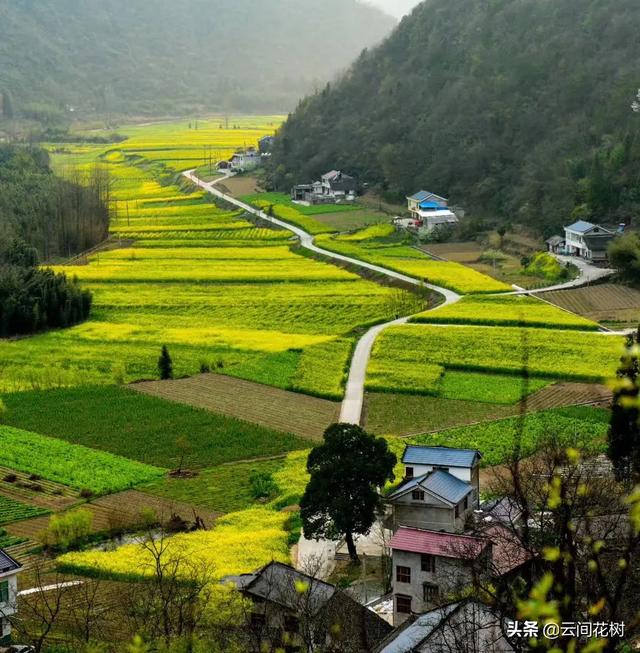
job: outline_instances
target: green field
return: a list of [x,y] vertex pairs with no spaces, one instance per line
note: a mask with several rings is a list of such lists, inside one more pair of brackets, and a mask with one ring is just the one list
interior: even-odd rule
[[62,440],[6,426],[0,426],[0,444],[3,466],[36,475],[48,480],[55,481],[79,490],[87,490],[96,494],[115,492],[161,476],[165,473],[163,469],[147,465],[122,457],[66,442]]
[[346,235],[336,235],[324,234],[316,238],[316,243],[325,249],[366,261],[463,294],[500,292],[511,290],[510,286],[455,262],[445,262],[436,260],[411,245],[407,238],[398,233],[393,233],[393,226],[383,224],[366,228],[362,231]]
[[412,322],[437,324],[472,324],[496,326],[513,326],[524,325],[533,327],[585,330],[598,330],[598,324],[581,316],[570,313],[533,297],[512,295],[502,296],[466,296],[456,303],[436,310],[419,314],[411,319]]
[[516,417],[442,431],[432,434],[412,437],[405,443],[432,446],[445,446],[477,449],[482,452],[482,466],[491,466],[505,463],[513,453],[515,444],[519,438],[522,456],[526,457],[534,453],[543,442],[552,437],[566,447],[570,446],[599,453],[604,450],[609,420],[609,411],[590,407],[571,407],[534,413],[526,416],[524,430],[519,432],[520,418]]
[[[259,460],[231,465],[223,465],[202,471],[195,478],[171,478],[159,479],[141,489],[146,492],[171,500],[191,503],[199,507],[226,513],[248,508],[253,505],[269,503],[278,507],[295,504],[303,491],[307,480],[305,469],[307,450],[286,457],[270,460]],[[268,496],[258,500],[253,494],[250,481],[252,474],[270,475],[273,481],[274,491]]]
[[[48,513],[48,510],[34,506],[27,505],[9,498],[0,495],[0,525],[27,519]],[[7,546],[18,542],[11,541],[5,531],[0,528],[0,546]],[[6,540],[4,545],[2,545],[2,540]]]
[[[211,467],[224,462],[255,457],[275,455],[308,447],[308,440],[217,414],[149,396],[115,386],[89,387],[7,394],[5,422],[15,427],[104,451],[159,467],[176,468],[184,451],[184,466],[191,468]],[[183,438],[189,444],[186,448],[176,445],[177,438]]]
[[[559,379],[600,382],[614,375],[623,344],[622,339],[596,333],[529,328],[492,327],[474,326],[449,328],[425,325],[407,325],[387,329],[376,342],[371,361],[367,387],[379,390],[434,394],[438,392],[440,381],[438,370],[446,376],[451,370],[502,375],[521,375],[525,366],[533,377],[544,379]],[[496,392],[513,392],[512,386],[494,376]],[[395,374],[390,380],[385,380],[384,370],[403,369],[404,375]],[[456,398],[470,398],[463,387]],[[455,385],[449,388],[448,397],[458,392]],[[494,401],[504,401],[506,397],[498,395]],[[492,377],[487,377],[487,383],[492,383]]]

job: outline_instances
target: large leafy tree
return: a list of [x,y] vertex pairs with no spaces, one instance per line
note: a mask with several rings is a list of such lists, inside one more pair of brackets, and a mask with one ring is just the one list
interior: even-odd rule
[[613,401],[610,425],[608,436],[608,454],[613,464],[618,480],[625,481],[635,480],[640,482],[640,409],[639,405],[640,395],[640,363],[638,357],[638,346],[640,339],[640,330],[635,335],[629,336],[617,375]]
[[368,534],[381,506],[381,498],[378,489],[394,477],[393,469],[397,458],[389,449],[385,439],[373,437],[357,425],[341,423],[330,426],[324,433],[324,443],[314,448],[308,457],[307,468],[311,477],[301,502],[301,513],[305,537],[310,538],[325,538],[336,539],[344,535],[351,559],[356,562],[358,558],[353,538],[354,534]]

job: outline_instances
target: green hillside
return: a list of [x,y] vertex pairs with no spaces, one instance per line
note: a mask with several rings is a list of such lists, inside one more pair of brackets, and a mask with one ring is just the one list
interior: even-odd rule
[[393,28],[394,20],[377,9],[349,0],[232,0],[152,0],[0,0],[0,90],[10,90],[15,110],[32,115],[51,113],[53,108],[72,106],[78,111],[171,113],[196,109],[281,110],[294,106],[298,98],[348,65],[362,49],[381,40]]
[[615,221],[635,213],[640,195],[638,180],[640,115],[630,109],[640,82],[635,49],[640,28],[640,3],[630,0],[429,0],[419,5],[381,46],[361,56],[342,79],[303,101],[281,131],[275,153],[274,181],[282,188],[297,180],[306,180],[328,169],[341,168],[381,187],[393,199],[423,187],[444,195],[476,213],[537,225],[549,233],[573,215]]

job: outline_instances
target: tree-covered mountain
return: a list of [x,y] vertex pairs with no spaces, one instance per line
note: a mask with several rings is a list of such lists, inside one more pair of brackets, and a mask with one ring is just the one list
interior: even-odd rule
[[635,0],[427,0],[416,8],[381,46],[362,54],[341,80],[304,100],[280,131],[274,154],[274,182],[280,186],[312,178],[329,169],[338,167],[397,196],[423,188],[448,196],[473,212],[537,226],[547,233],[575,216],[608,221],[631,217],[640,207],[640,115],[630,110],[640,79],[637,55],[637,36],[640,31],[640,4]]
[[295,105],[298,98],[346,67],[363,48],[378,42],[392,30],[395,21],[379,10],[352,0],[91,0],[0,0],[0,91],[8,92],[14,111],[33,115],[55,113],[55,108],[67,106],[102,112],[147,112],[155,115],[180,111],[221,109],[279,111]]

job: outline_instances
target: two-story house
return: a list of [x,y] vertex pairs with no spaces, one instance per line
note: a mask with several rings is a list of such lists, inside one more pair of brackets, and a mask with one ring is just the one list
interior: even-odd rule
[[440,227],[448,227],[455,226],[459,221],[455,213],[449,208],[447,199],[430,192],[422,190],[415,194],[407,197],[408,210],[414,220],[423,231],[430,233]]
[[487,539],[473,536],[404,527],[400,527],[391,538],[390,544],[392,563],[393,604],[394,626],[398,626],[413,614],[421,614],[441,603],[448,596],[461,591],[471,583],[473,565],[489,566],[491,555],[491,542]]
[[294,186],[291,192],[291,198],[293,201],[304,202],[311,204],[316,204],[351,203],[355,201],[358,195],[359,185],[355,178],[335,169],[321,175],[321,179],[309,184],[301,184]]
[[413,479],[437,470],[444,471],[462,481],[471,485],[473,493],[471,504],[475,509],[479,504],[479,470],[481,455],[477,450],[467,449],[460,449],[445,447],[430,447],[411,445],[405,448],[402,459],[405,471],[405,479]]
[[462,532],[475,506],[475,490],[471,483],[463,480],[442,469],[435,469],[419,476],[409,479],[387,497],[392,509],[391,527],[394,532],[401,526],[452,532]]
[[17,595],[17,576],[21,569],[21,565],[10,556],[4,550],[0,549],[0,644],[8,643],[11,635],[11,629],[10,618],[16,613]]
[[223,579],[236,585],[239,591],[251,602],[246,633],[251,642],[252,650],[271,650],[278,648],[290,653],[297,652],[302,653],[330,646],[355,653],[367,653],[391,631],[390,625],[376,614],[333,585],[307,575],[283,563],[273,562],[253,573]]
[[607,260],[607,252],[609,243],[616,237],[617,232],[583,220],[579,220],[569,226],[565,227],[565,249],[568,254],[573,255],[596,262]]

